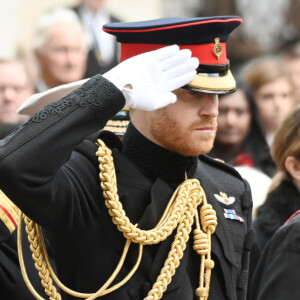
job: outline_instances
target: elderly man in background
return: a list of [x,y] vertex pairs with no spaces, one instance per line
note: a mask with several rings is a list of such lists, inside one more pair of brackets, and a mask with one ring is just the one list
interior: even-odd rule
[[37,91],[41,92],[53,87],[82,79],[86,68],[87,50],[87,39],[80,22],[75,13],[71,10],[59,8],[49,12],[40,18],[35,29],[33,40],[33,48],[39,70],[39,78],[36,87]]

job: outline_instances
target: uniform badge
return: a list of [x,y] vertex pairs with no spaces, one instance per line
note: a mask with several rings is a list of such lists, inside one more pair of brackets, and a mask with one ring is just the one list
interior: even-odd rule
[[231,196],[229,198],[226,193],[220,192],[220,195],[216,194],[214,194],[215,198],[220,202],[226,205],[229,205],[235,202],[235,198]]
[[219,59],[222,54],[222,47],[220,43],[220,38],[216,37],[215,39],[215,43],[213,49],[213,54]]
[[224,214],[225,218],[233,220],[236,220],[242,223],[244,223],[244,219],[236,214],[235,210],[225,209],[224,210]]

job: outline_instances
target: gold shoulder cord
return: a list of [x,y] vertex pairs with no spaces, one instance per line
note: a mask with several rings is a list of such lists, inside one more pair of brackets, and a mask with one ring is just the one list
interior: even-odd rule
[[[169,202],[158,224],[152,230],[142,230],[132,224],[126,215],[118,196],[115,171],[111,150],[99,139],[97,141],[98,149],[97,153],[100,171],[99,175],[106,205],[113,222],[123,234],[126,240],[123,252],[116,269],[104,285],[96,292],[91,294],[75,292],[62,284],[55,274],[50,264],[41,231],[40,226],[21,213],[19,222],[18,235],[18,251],[21,269],[26,284],[37,300],[44,300],[35,290],[28,279],[23,257],[22,244],[22,219],[24,218],[29,241],[34,261],[46,293],[50,300],[62,299],[53,284],[53,280],[64,291],[74,297],[83,298],[87,300],[92,300],[112,292],[122,286],[132,277],[139,266],[142,257],[143,245],[153,245],[165,240],[177,228],[176,234],[167,258],[155,283],[144,300],[161,299],[178,267],[187,243],[195,219],[196,227],[194,234],[194,244],[193,249],[201,256],[199,286],[195,291],[198,298],[204,300],[208,299],[211,274],[214,262],[211,258],[211,236],[214,232],[217,225],[216,211],[207,202],[205,193],[197,179],[187,179],[177,188]],[[125,261],[131,242],[139,243],[139,252],[136,264],[123,280],[113,286],[109,287],[120,271]],[[197,207],[201,204],[200,215]]]

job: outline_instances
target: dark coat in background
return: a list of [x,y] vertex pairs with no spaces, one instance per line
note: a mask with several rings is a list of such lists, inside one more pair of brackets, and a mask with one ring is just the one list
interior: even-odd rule
[[[84,78],[89,78],[95,75],[99,74],[103,74],[110,70],[111,69],[119,63],[119,50],[117,42],[115,42],[114,52],[114,56],[113,60],[109,63],[105,63],[105,62],[98,58],[97,51],[96,49],[90,48],[88,54],[86,71],[83,77]],[[80,5],[76,6],[70,8],[76,12],[80,20]],[[113,15],[110,15],[110,23],[116,22],[120,22],[120,20]],[[103,29],[99,28],[99,31]]]
[[260,258],[261,254],[269,240],[274,234],[286,221],[293,213],[300,209],[300,193],[293,183],[289,180],[284,180],[276,189],[269,193],[265,202],[257,209],[257,218],[253,222],[253,227],[256,232],[256,241],[250,253],[250,265],[249,269],[250,277],[249,284],[256,284],[254,279],[252,277]]
[[[98,161],[96,155],[95,137],[100,136],[112,150],[115,164],[119,196],[130,221],[143,229],[152,228],[160,218],[175,188],[171,179],[172,172],[164,178],[159,176],[158,168],[164,169],[164,166],[156,165],[147,152],[139,155],[149,157],[153,177],[148,176],[144,167],[138,163],[139,158],[136,154],[131,159],[126,139],[131,140],[141,141],[159,153],[164,153],[165,157],[156,156],[163,161],[176,155],[152,143],[139,134],[132,125],[121,142],[114,134],[97,133],[91,138],[85,139],[104,126],[108,119],[115,115],[125,104],[124,97],[114,85],[98,75],[69,95],[45,107],[33,117],[13,135],[1,141],[0,156],[0,187],[27,215],[45,228],[54,254],[58,275],[63,283],[71,288],[81,292],[94,292],[99,289],[115,269],[121,256],[125,241],[123,234],[118,231],[107,211],[100,186]],[[251,228],[252,201],[249,186],[232,167],[202,155],[195,163],[188,177],[198,177],[209,201],[217,212],[218,225],[212,237],[212,257],[216,263],[212,273],[209,300],[237,300],[245,299],[249,250],[253,239]],[[141,299],[147,295],[160,272],[173,240],[173,235],[159,245],[145,246],[142,261],[134,276],[124,285],[112,293],[101,297],[105,300],[124,299]],[[200,258],[192,248],[192,238],[190,238],[180,264],[162,299],[196,300],[195,291],[199,283]],[[132,244],[124,265],[115,282],[119,282],[132,268],[136,261],[138,245]],[[232,198],[228,204],[215,197],[222,191]],[[224,209],[234,210],[239,219],[225,218]],[[64,294],[63,299],[73,299]],[[183,181],[184,171],[181,175]]]
[[250,289],[250,295],[249,300],[281,300],[283,299],[296,300],[300,299],[299,276],[300,254],[300,215],[299,213],[276,231],[265,247],[255,272]]
[[230,158],[224,156],[224,151],[221,144],[220,146],[216,141],[213,148],[209,155],[214,158],[218,158],[223,160],[227,163],[233,166],[246,166],[253,167],[259,170],[270,177],[272,177],[276,171],[276,167],[272,159],[270,154],[270,150],[267,144],[261,139],[254,137],[255,133],[253,135],[248,137],[246,141],[242,144]]

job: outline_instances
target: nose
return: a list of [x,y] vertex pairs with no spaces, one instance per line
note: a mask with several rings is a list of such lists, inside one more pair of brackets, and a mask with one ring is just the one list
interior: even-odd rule
[[76,65],[78,63],[79,59],[83,52],[81,49],[82,48],[77,48],[73,47],[75,48],[68,48],[66,54],[66,59],[70,65]]
[[283,98],[279,95],[275,95],[273,98],[273,102],[274,106],[276,109],[277,110],[279,110],[281,105],[281,102],[283,102]]
[[71,50],[73,49],[67,49],[66,52],[65,60],[68,65],[72,65],[74,61],[74,51]]
[[14,88],[9,86],[7,86],[3,88],[2,95],[5,102],[12,102],[14,99],[16,95],[16,92]]
[[226,121],[228,125],[233,125],[237,123],[238,121],[237,115],[236,112],[230,110],[226,115]]
[[218,95],[214,94],[203,94],[202,101],[199,101],[199,115],[204,116],[208,116],[214,118],[218,116]]

